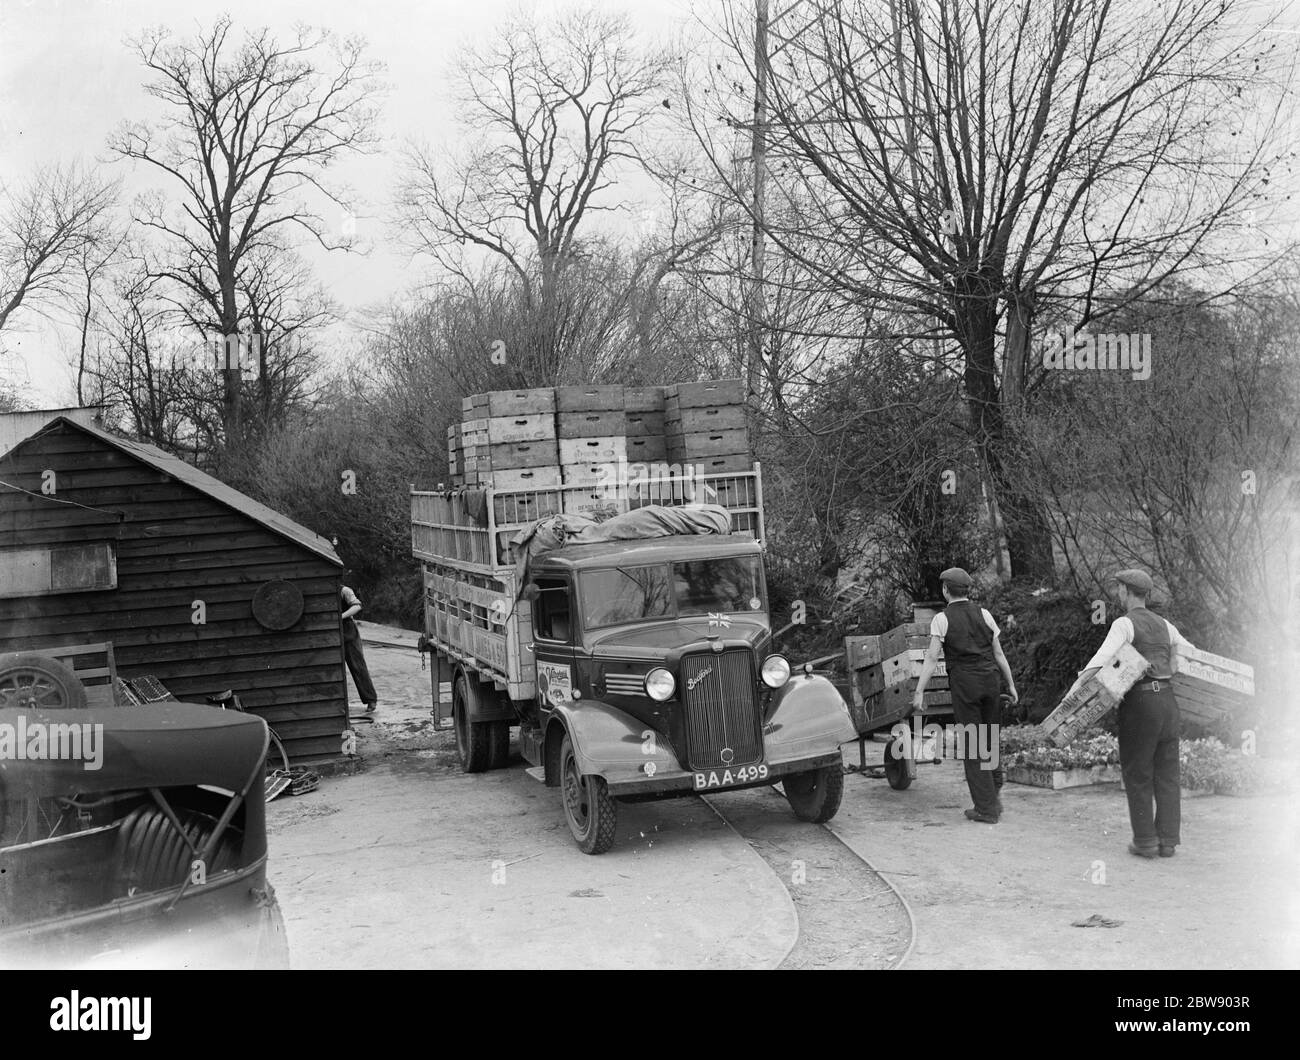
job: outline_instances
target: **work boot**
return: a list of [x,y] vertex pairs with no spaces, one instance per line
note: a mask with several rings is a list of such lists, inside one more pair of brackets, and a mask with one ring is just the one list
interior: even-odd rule
[[1171,857],[1175,856],[1176,850],[1175,846],[1160,845],[1158,849],[1159,857]]
[[1128,850],[1133,855],[1149,859],[1157,857],[1159,852],[1154,848],[1149,849],[1140,847],[1133,843],[1129,843]]
[[980,823],[994,824],[998,823],[998,817],[982,814],[972,808],[964,811],[966,818],[972,821]]

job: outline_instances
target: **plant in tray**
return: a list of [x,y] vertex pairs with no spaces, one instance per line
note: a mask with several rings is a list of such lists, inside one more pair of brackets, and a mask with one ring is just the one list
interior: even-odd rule
[[[1039,742],[1031,742],[1031,737],[1012,732],[1012,741],[1020,745],[1010,749],[1007,743],[1007,730],[1003,730],[1002,756],[1008,768],[1019,766],[1048,771],[1084,769],[1119,764],[1118,740],[1107,732],[1093,730],[1080,736],[1063,748],[1054,747],[1045,737]],[[1036,727],[1027,726],[1014,729],[1027,729]]]

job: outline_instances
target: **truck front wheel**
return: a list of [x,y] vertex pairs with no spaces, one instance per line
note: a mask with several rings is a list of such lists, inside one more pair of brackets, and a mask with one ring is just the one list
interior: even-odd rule
[[782,783],[786,797],[796,817],[801,820],[816,823],[824,823],[834,817],[840,805],[843,791],[843,767],[837,764],[809,771],[787,775]]
[[581,775],[570,737],[566,733],[561,746],[561,785],[565,816],[575,841],[584,853],[595,855],[608,851],[614,843],[617,821],[617,805],[608,793],[603,777]]
[[470,715],[478,711],[480,694],[476,684],[469,681],[463,672],[456,677],[453,689],[453,716],[457,751],[463,773],[482,772],[503,764],[505,756],[500,747],[503,728],[507,748],[509,732],[508,722],[469,722]]

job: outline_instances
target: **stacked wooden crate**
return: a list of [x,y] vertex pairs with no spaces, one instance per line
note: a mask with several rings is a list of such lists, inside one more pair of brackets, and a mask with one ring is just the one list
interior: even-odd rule
[[[667,462],[667,451],[665,437],[665,388],[661,386],[627,387],[624,391],[624,433],[626,440],[626,454],[629,465],[652,465]],[[656,502],[648,490],[636,490],[629,498],[630,505],[634,507]]]
[[[845,639],[845,658],[849,674],[850,712],[858,732],[866,732],[892,724],[909,714],[929,640],[929,622],[913,622],[898,626],[883,634],[872,636],[850,636]],[[941,658],[927,685],[921,713],[945,713],[951,702],[945,666]]]
[[617,470],[627,459],[624,387],[617,385],[556,387],[555,393],[555,416],[561,485],[585,488],[564,490],[563,508],[566,514],[587,514],[610,505],[610,489],[616,485]]
[[673,463],[691,463],[701,467],[705,474],[746,469],[753,463],[747,428],[743,380],[738,379],[718,380],[670,385],[665,392],[665,438],[668,460]]
[[461,453],[465,486],[493,486],[498,489],[522,489],[555,487],[561,485],[560,464],[556,427],[556,393],[549,389],[501,391],[471,396],[462,402]]
[[1179,667],[1172,683],[1181,714],[1184,718],[1205,726],[1214,726],[1239,714],[1252,703],[1255,690],[1253,668],[1244,663],[1197,649],[1182,649],[1179,653]]
[[1148,661],[1130,645],[1125,644],[1111,661],[1064,698],[1054,711],[1040,725],[1058,747],[1064,747],[1086,729],[1100,721],[1106,713],[1118,707],[1120,701],[1133,685],[1143,678],[1149,666]]

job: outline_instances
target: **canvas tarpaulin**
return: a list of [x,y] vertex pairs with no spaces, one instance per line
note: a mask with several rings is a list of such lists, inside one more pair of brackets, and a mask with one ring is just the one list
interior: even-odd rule
[[529,561],[535,556],[571,544],[587,544],[610,541],[647,539],[680,534],[729,534],[731,529],[730,513],[723,506],[705,504],[689,504],[677,506],[649,505],[620,514],[599,522],[581,515],[558,515],[532,522],[510,540],[519,584],[523,586]]

